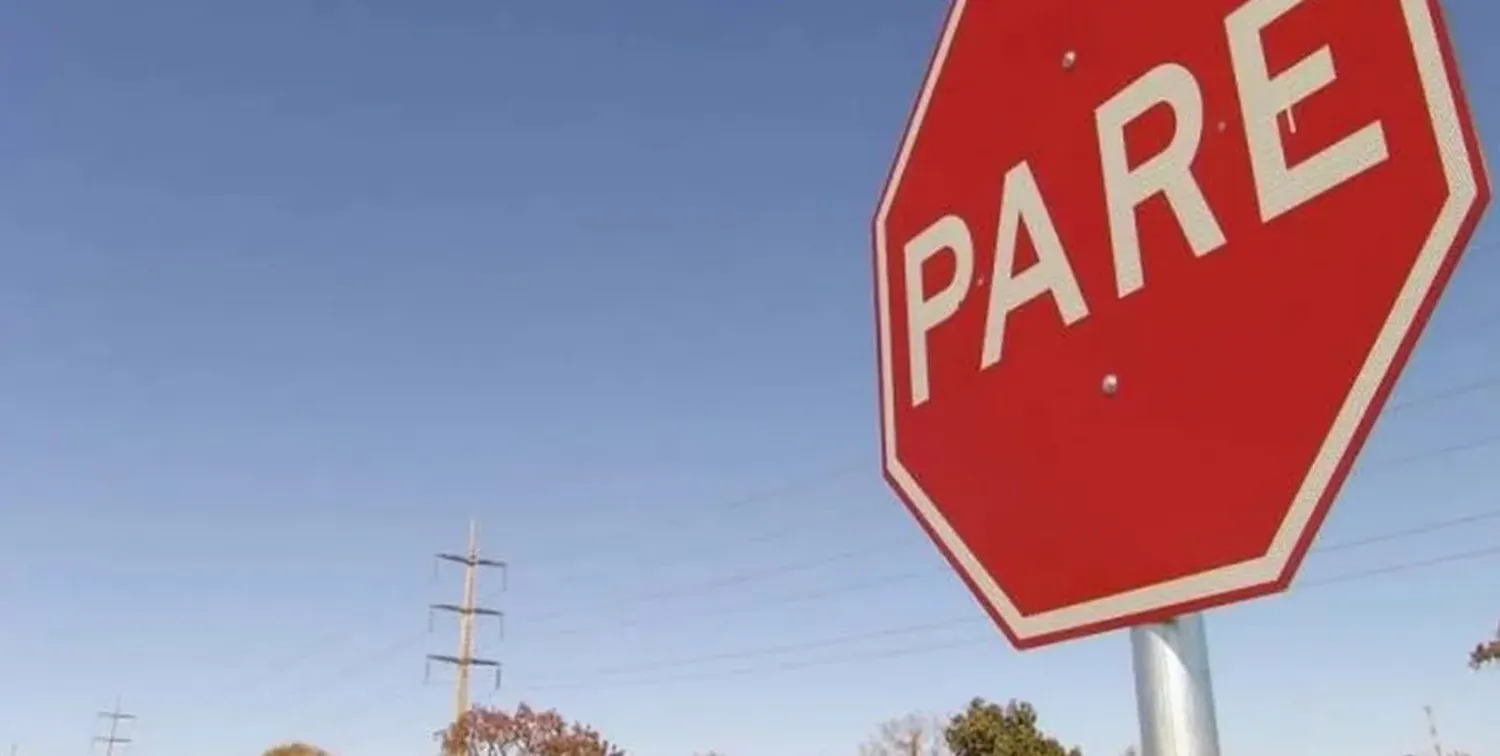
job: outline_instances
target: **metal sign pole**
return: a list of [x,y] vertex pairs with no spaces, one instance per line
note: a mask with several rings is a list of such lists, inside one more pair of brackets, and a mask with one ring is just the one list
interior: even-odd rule
[[1220,752],[1205,633],[1201,614],[1195,613],[1178,617],[1162,623],[1132,627],[1131,632],[1132,654],[1141,737],[1141,756],[1219,756]]

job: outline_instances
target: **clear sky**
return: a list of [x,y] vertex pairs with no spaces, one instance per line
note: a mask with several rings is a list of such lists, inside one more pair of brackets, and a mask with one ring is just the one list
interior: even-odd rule
[[[956,708],[972,695],[1035,701],[1048,728],[1092,754],[1116,755],[1136,738],[1127,638],[1120,633],[1021,655],[996,634],[878,477],[867,221],[942,15],[943,2],[853,1],[142,0],[0,1],[0,747],[14,739],[25,756],[82,756],[117,693],[136,715],[135,756],[252,754],[280,739],[303,738],[350,756],[426,754],[451,705],[449,669],[423,684],[423,653],[453,651],[454,625],[443,617],[427,635],[426,604],[457,598],[458,573],[431,574],[432,552],[461,549],[468,517],[479,517],[485,550],[514,564],[507,594],[486,574],[485,601],[509,613],[505,638],[486,625],[480,648],[507,665],[497,704],[525,699],[595,724],[638,756],[681,756],[715,747],[731,756],[830,756],[849,752],[883,717]],[[1213,613],[1209,622],[1222,729],[1228,752],[1331,755],[1429,753],[1422,705],[1433,705],[1446,746],[1485,755],[1500,748],[1496,675],[1469,672],[1465,653],[1500,620],[1494,558],[1447,559],[1500,548],[1500,235],[1483,229],[1319,542],[1329,547],[1481,514],[1466,523],[1313,555],[1291,594]],[[1500,153],[1500,7],[1489,0],[1446,1],[1484,144]]]

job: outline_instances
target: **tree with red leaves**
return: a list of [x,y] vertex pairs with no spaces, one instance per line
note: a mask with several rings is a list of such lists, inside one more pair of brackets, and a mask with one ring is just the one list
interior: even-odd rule
[[266,750],[262,756],[330,756],[328,752],[318,747],[304,742],[295,741],[278,745]]
[[1497,630],[1495,636],[1491,639],[1477,644],[1470,653],[1469,666],[1473,669],[1477,670],[1484,666],[1500,661],[1500,630]]
[[608,743],[593,729],[577,723],[568,722],[555,710],[538,711],[523,703],[519,705],[513,714],[498,708],[474,707],[461,720],[435,735],[442,744],[443,753],[449,756],[625,756],[624,751]]

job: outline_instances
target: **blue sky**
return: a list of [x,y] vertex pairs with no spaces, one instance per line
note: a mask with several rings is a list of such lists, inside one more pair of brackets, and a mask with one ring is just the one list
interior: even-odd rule
[[[452,651],[452,624],[427,632],[426,604],[457,597],[458,573],[431,574],[431,552],[461,548],[468,517],[479,517],[485,550],[514,564],[509,592],[481,591],[509,615],[505,640],[486,627],[480,647],[507,665],[497,704],[526,699],[592,723],[642,756],[720,749],[730,756],[848,754],[881,719],[913,710],[948,711],[974,695],[1035,701],[1048,728],[1092,754],[1115,754],[1136,740],[1127,639],[1119,633],[1020,655],[1004,644],[878,478],[866,223],[944,8],[940,1],[647,0],[532,3],[347,0],[24,2],[0,1],[0,739],[38,756],[85,754],[95,711],[124,696],[138,756],[254,753],[280,739],[303,738],[350,756],[424,753],[452,703],[446,669],[423,686],[423,653]],[[1466,650],[1500,620],[1494,559],[1454,559],[1427,568],[1368,573],[1500,546],[1500,516],[1313,556],[1291,594],[1213,613],[1209,622],[1223,739],[1235,753],[1428,753],[1422,705],[1433,705],[1447,746],[1481,754],[1500,748],[1492,704],[1500,678],[1465,669]],[[1378,430],[1319,541],[1331,546],[1495,510],[1500,476],[1500,336],[1500,235],[1482,229]],[[1484,144],[1500,152],[1500,47],[1485,44],[1500,16],[1488,0],[1446,2]]]

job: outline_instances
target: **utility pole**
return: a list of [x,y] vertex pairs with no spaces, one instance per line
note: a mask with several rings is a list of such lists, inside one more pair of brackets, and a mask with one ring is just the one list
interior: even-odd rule
[[428,666],[435,662],[453,665],[457,670],[455,697],[454,723],[461,722],[470,707],[470,672],[473,667],[488,667],[494,669],[494,687],[498,690],[501,680],[501,664],[494,660],[475,657],[473,628],[475,616],[487,616],[496,618],[503,639],[503,613],[476,605],[477,571],[481,568],[498,568],[501,572],[502,590],[507,582],[506,563],[481,557],[477,541],[477,523],[470,520],[468,547],[464,554],[438,553],[437,560],[457,563],[464,567],[462,602],[458,604],[434,604],[430,606],[429,623],[431,629],[432,613],[442,611],[459,615],[459,633],[457,655],[427,654]]
[[[136,719],[135,715],[123,712],[121,708],[121,699],[117,696],[112,710],[107,712],[99,712],[96,717],[109,720],[108,734],[104,736],[97,736],[93,738],[94,743],[105,743],[105,756],[114,756],[116,746],[128,744],[132,742],[129,738],[121,736],[119,728],[122,722]],[[12,756],[15,752],[16,747],[12,746]]]

